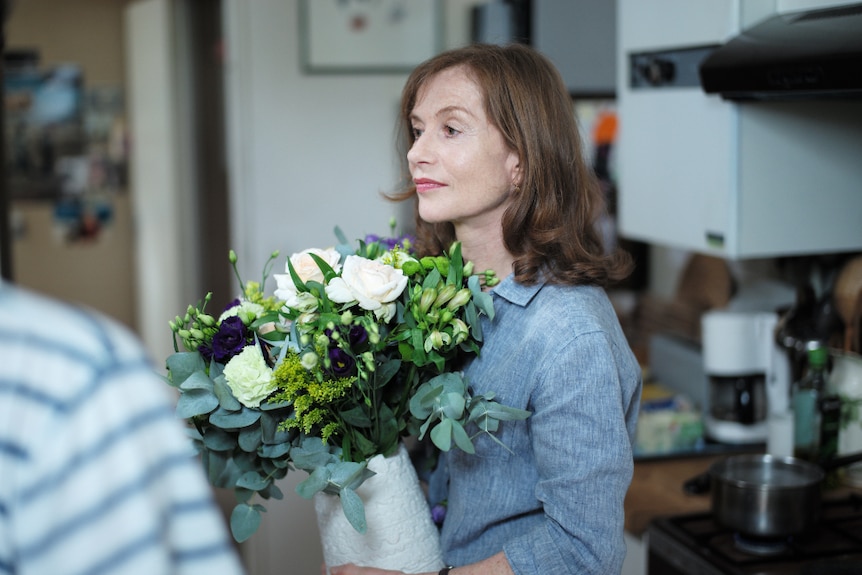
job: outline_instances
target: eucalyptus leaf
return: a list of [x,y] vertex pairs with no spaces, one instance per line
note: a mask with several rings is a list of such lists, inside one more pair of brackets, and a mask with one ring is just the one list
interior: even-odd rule
[[291,451],[291,457],[294,464],[297,468],[303,469],[309,471],[326,465],[335,459],[333,455],[329,452],[328,448],[323,442],[316,438],[306,438],[300,446],[293,447]]
[[484,313],[493,321],[495,314],[493,304],[493,299],[491,295],[483,291],[480,282],[479,277],[474,275],[468,279],[468,286],[473,296],[473,301],[480,311]]
[[258,426],[250,426],[245,428],[241,429],[237,440],[238,445],[245,451],[251,453],[256,452],[258,448],[262,445],[261,431]]
[[261,495],[266,498],[270,498],[278,500],[282,500],[284,496],[282,490],[274,483],[276,482],[271,482],[262,492],[261,490]]
[[460,449],[469,454],[475,454],[475,449],[471,440],[461,424],[456,421],[452,423],[452,435],[456,444]]
[[177,387],[193,373],[199,371],[206,371],[206,366],[204,361],[199,352],[181,352],[175,353],[168,357],[166,361],[166,366],[171,376],[170,381],[171,385]]
[[262,520],[261,511],[265,510],[259,505],[249,505],[244,503],[240,503],[234,507],[230,519],[230,525],[231,531],[236,541],[241,543],[246,540],[258,530]]
[[233,412],[242,410],[242,405],[234,396],[223,374],[221,374],[213,380],[213,385],[215,394],[219,401],[219,405],[224,409]]
[[265,457],[271,459],[276,459],[284,457],[290,452],[291,448],[290,443],[284,442],[286,443],[274,444],[262,444],[259,449],[260,454]]
[[366,462],[359,463],[355,462],[336,462],[328,466],[330,473],[329,482],[343,488],[350,485],[357,477],[362,475],[362,471],[368,466]]
[[187,419],[195,416],[208,414],[218,407],[218,398],[210,391],[202,389],[195,389],[183,393],[178,397],[176,408],[176,413],[178,417]]
[[260,420],[262,441],[266,444],[270,444],[275,445],[287,443],[296,434],[296,430],[279,430],[279,426],[280,422],[286,419],[286,415],[280,412],[271,413],[262,411]]
[[220,407],[210,415],[210,423],[219,427],[226,429],[239,429],[254,424],[260,419],[261,413],[255,410],[249,409],[243,406],[242,410],[238,412],[230,412]]
[[306,499],[311,499],[317,493],[324,490],[329,484],[330,471],[325,467],[319,467],[309,474],[308,478],[298,484],[295,488],[297,494]]
[[269,485],[270,481],[254,471],[249,471],[240,476],[236,482],[236,486],[254,491],[260,491],[264,489]]
[[181,383],[179,387],[182,392],[185,392],[193,390],[206,390],[212,392],[213,390],[213,381],[203,370],[199,370],[192,373]]
[[339,495],[344,513],[348,521],[354,528],[358,532],[362,534],[366,533],[367,527],[364,506],[360,497],[352,489],[343,489]]
[[455,419],[460,419],[464,413],[466,402],[463,393],[450,392],[441,396],[441,406],[444,417]]
[[447,452],[451,449],[452,433],[452,428],[453,424],[451,420],[444,419],[440,421],[440,423],[431,429],[430,437],[435,446],[437,446],[442,451]]
[[209,427],[206,431],[202,438],[203,444],[208,450],[215,451],[232,451],[237,445],[237,439],[235,435],[215,427]]

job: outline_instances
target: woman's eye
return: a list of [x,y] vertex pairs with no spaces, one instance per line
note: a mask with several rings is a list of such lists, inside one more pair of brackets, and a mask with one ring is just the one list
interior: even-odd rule
[[411,130],[412,136],[415,142],[422,134],[424,132],[419,128],[413,127]]
[[446,125],[445,127],[444,125],[444,131],[447,136],[454,136],[460,133],[460,131],[450,126]]

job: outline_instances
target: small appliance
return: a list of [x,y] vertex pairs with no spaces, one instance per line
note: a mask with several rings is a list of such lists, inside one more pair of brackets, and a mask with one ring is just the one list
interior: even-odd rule
[[707,437],[720,443],[743,444],[766,443],[770,433],[771,415],[786,415],[789,409],[790,367],[787,351],[776,341],[775,332],[779,317],[776,312],[711,310],[702,315],[701,326],[703,361],[708,388],[707,401],[704,411],[704,426]]

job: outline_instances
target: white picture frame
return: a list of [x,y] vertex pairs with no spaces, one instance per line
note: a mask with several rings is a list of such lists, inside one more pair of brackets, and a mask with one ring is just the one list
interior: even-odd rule
[[301,0],[300,27],[304,68],[307,73],[399,73],[408,72],[418,64],[439,52],[441,44],[442,10],[440,0]]

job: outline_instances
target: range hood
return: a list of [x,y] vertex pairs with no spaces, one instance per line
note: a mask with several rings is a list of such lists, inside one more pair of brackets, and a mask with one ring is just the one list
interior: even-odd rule
[[717,94],[728,100],[784,100],[840,98],[862,99],[862,3],[838,7],[781,14],[768,18],[746,30],[711,52],[701,63],[699,70],[701,85],[706,93]]

